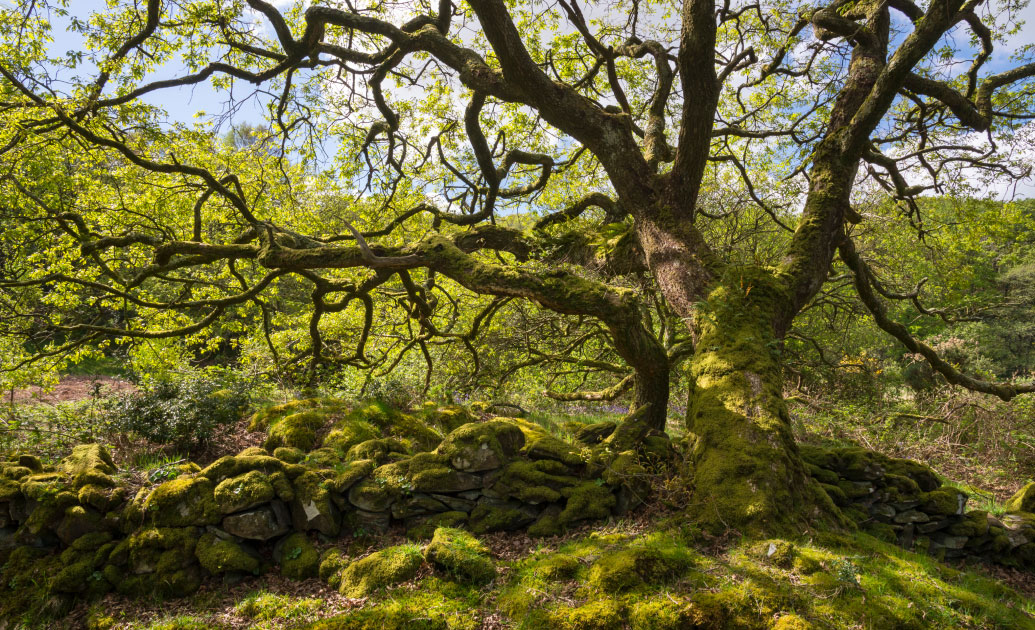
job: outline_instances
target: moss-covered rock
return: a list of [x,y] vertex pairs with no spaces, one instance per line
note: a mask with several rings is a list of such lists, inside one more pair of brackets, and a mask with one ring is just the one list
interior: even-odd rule
[[163,483],[150,492],[143,504],[143,514],[155,527],[183,527],[195,525],[208,525],[218,523],[221,514],[215,503],[213,483],[207,478],[199,476],[179,478]]
[[496,577],[496,568],[488,553],[488,549],[474,536],[463,530],[439,526],[425,551],[427,560],[456,580],[473,584],[486,584]]
[[417,546],[411,544],[390,547],[351,563],[341,574],[340,592],[347,597],[358,598],[365,597],[378,590],[412,579],[423,562],[421,551]]
[[629,609],[629,627],[633,630],[683,630],[689,628],[698,628],[701,617],[699,609],[690,601],[669,597],[655,597],[634,602]]
[[617,503],[615,496],[606,485],[593,481],[581,482],[578,486],[561,491],[567,499],[566,505],[558,517],[561,523],[570,524],[582,520],[607,518]]
[[108,451],[102,446],[98,444],[82,444],[74,447],[71,454],[66,457],[58,464],[58,468],[68,476],[73,487],[77,489],[89,484],[105,487],[112,487],[116,485],[116,481],[111,477],[117,469]]
[[379,432],[377,428],[368,422],[352,418],[346,418],[335,425],[325,438],[322,444],[327,448],[331,448],[343,454],[347,453],[352,447],[369,440],[378,438]]
[[349,563],[348,557],[341,549],[335,548],[331,548],[326,550],[320,555],[318,569],[318,577],[322,580],[328,582],[332,587],[336,589],[340,587],[340,573]]
[[327,482],[328,487],[335,492],[340,494],[344,494],[349,491],[351,487],[361,480],[371,475],[376,466],[374,460],[358,460],[336,467],[334,477]]
[[477,417],[462,405],[438,405],[434,403],[427,403],[421,407],[421,416],[425,423],[437,429],[442,433],[447,434],[466,424],[477,421]]
[[282,539],[278,544],[275,553],[279,561],[282,575],[287,578],[299,580],[317,576],[320,568],[320,556],[315,546],[303,533],[295,532]]
[[965,493],[955,488],[945,486],[921,495],[921,510],[930,515],[958,515],[963,514],[968,497]]
[[502,531],[512,531],[520,529],[532,523],[538,515],[538,511],[533,507],[529,505],[511,501],[512,502],[486,502],[479,504],[469,515],[469,526],[474,533],[481,534]]
[[[259,471],[271,475],[277,472],[287,473],[292,465],[287,464],[279,459],[266,455],[256,454],[254,455],[247,455],[225,456],[220,458],[200,471],[197,475],[208,479],[217,484],[226,478],[238,476],[251,471]],[[300,472],[304,472],[304,467],[300,467]]]
[[316,530],[328,536],[336,536],[340,530],[341,516],[332,498],[328,487],[334,475],[333,471],[309,471],[294,480],[295,498],[291,505],[292,517],[295,529],[299,531]]
[[287,533],[291,525],[291,518],[288,508],[281,502],[275,501],[267,505],[263,505],[250,510],[235,513],[227,516],[222,520],[221,528],[232,535],[249,540],[265,541]]
[[242,475],[226,479],[218,484],[214,490],[214,499],[217,507],[222,514],[228,514],[245,510],[270,501],[274,498],[275,493],[268,476],[260,471],[254,470]]
[[196,591],[201,582],[201,572],[194,553],[201,531],[195,527],[175,528],[157,528],[151,527],[135,532],[112,549],[103,572],[104,577],[122,594],[138,597],[143,596],[175,597],[184,596]]
[[230,572],[238,572],[253,573],[258,571],[261,565],[259,557],[253,552],[234,540],[221,538],[211,533],[206,533],[198,541],[195,550],[195,554],[200,564],[205,570],[214,575]]
[[524,446],[524,435],[519,428],[510,423],[498,420],[468,423],[449,433],[435,451],[448,458],[453,467],[463,471],[475,472],[498,469]]
[[370,460],[380,464],[397,459],[408,454],[405,445],[397,439],[389,438],[367,440],[353,446],[347,452],[346,459],[350,461],[361,460]]
[[568,474],[568,468],[559,462],[551,460],[541,460],[535,461],[520,459],[508,464],[492,488],[502,496],[533,504],[546,503],[558,501],[562,498],[561,491],[576,486],[579,482],[578,478]]
[[466,524],[468,520],[468,514],[461,511],[448,511],[428,516],[415,518],[410,521],[406,534],[410,540],[424,540],[431,539],[437,529],[441,527],[458,528]]
[[613,433],[617,427],[617,423],[613,422],[600,422],[586,425],[576,431],[574,436],[577,441],[588,446],[596,445],[603,441]]
[[1017,491],[1006,503],[1004,507],[1008,512],[1018,512],[1035,513],[1035,482],[1030,482]]

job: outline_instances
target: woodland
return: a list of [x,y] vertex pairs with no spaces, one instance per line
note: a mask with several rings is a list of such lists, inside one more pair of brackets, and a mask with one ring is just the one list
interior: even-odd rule
[[1025,0],[605,0],[323,0],[16,0],[0,8],[0,628],[168,629],[664,629],[1035,628],[1035,40],[1025,32]]

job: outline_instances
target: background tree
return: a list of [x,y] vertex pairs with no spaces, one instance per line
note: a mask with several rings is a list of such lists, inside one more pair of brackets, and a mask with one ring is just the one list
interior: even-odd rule
[[[689,467],[701,520],[749,529],[790,527],[835,509],[808,480],[793,441],[782,393],[783,342],[796,317],[820,294],[838,254],[850,272],[856,293],[878,324],[950,382],[1008,399],[1035,386],[992,382],[962,373],[890,316],[886,301],[905,297],[871,269],[852,238],[869,220],[853,206],[867,186],[881,186],[902,202],[896,224],[926,234],[919,195],[965,177],[1024,177],[1008,143],[1033,114],[1031,50],[1019,50],[1007,66],[994,49],[1013,28],[1016,4],[953,0],[836,1],[827,5],[637,2],[581,6],[572,0],[514,5],[494,1],[296,5],[282,9],[263,0],[146,0],[71,20],[87,41],[87,51],[48,59],[49,18],[66,12],[65,3],[41,1],[3,11],[4,204],[23,213],[40,250],[13,262],[15,276],[2,282],[9,301],[32,291],[52,306],[43,323],[56,339],[45,352],[68,352],[105,338],[209,340],[236,327],[261,326],[272,354],[278,318],[307,318],[309,339],[287,344],[277,363],[366,367],[373,322],[391,320],[428,359],[432,340],[474,338],[499,301],[527,300],[582,323],[593,319],[629,373],[615,375],[614,387],[632,386],[634,410],[612,440],[620,450],[665,427],[673,365],[686,358],[691,387],[686,415]],[[170,124],[151,103],[165,91],[206,82],[235,95],[245,83],[268,114],[263,139],[218,144],[214,125]],[[282,295],[307,295],[311,304],[304,312],[277,307]],[[370,296],[395,292],[397,311]],[[175,78],[154,78],[180,62],[186,70]],[[14,311],[10,319],[27,331],[30,316]],[[477,315],[461,300],[476,294]]]

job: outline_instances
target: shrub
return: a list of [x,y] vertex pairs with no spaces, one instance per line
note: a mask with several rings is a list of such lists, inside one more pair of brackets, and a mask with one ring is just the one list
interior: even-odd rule
[[174,380],[162,380],[144,384],[139,391],[114,397],[107,404],[112,430],[119,432],[130,432],[153,442],[171,445],[178,449],[190,449],[208,440],[219,426],[235,422],[244,415],[252,401],[253,380],[235,375],[231,371],[211,369]]

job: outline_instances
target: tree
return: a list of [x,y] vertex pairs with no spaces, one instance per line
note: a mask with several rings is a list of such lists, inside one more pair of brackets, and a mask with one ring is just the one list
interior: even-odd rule
[[[33,215],[45,255],[4,286],[10,295],[47,286],[50,300],[123,305],[137,314],[120,326],[61,315],[48,322],[64,341],[50,352],[69,350],[104,337],[155,338],[196,335],[252,303],[269,316],[271,287],[302,281],[311,295],[310,341],[299,356],[315,366],[332,361],[361,363],[374,312],[370,291],[396,282],[420,343],[449,333],[435,325],[444,307],[435,294],[446,283],[489,299],[530,300],[555,313],[600,321],[629,373],[634,409],[614,438],[616,448],[634,447],[649,431],[665,429],[672,366],[685,358],[692,383],[686,422],[690,476],[702,521],[744,528],[777,530],[837,512],[809,481],[794,444],[782,395],[781,344],[797,316],[822,289],[837,255],[852,272],[856,291],[878,325],[956,384],[1008,398],[1035,390],[1031,385],[987,382],[962,374],[888,316],[885,301],[904,297],[879,281],[851,239],[860,191],[879,186],[901,202],[901,225],[925,233],[917,196],[981,176],[1020,179],[1028,174],[1011,156],[1008,144],[1034,114],[1032,47],[1017,51],[1009,65],[994,53],[1015,24],[1016,4],[957,0],[806,3],[626,2],[583,8],[574,0],[513,4],[497,0],[385,3],[296,3],[286,10],[264,0],[146,0],[71,22],[88,41],[88,54],[47,59],[48,14],[64,12],[65,3],[40,1],[3,12],[4,188],[8,203]],[[213,148],[211,127],[163,124],[161,109],[146,104],[167,91],[208,81],[221,90],[251,83],[268,114],[266,149]],[[365,313],[353,354],[323,334],[333,315],[359,304]],[[650,285],[664,297],[659,317],[649,317],[637,287]],[[149,78],[181,60],[187,69],[176,78]],[[762,249],[738,246],[760,232],[771,233]],[[540,215],[529,229],[520,219]]]

